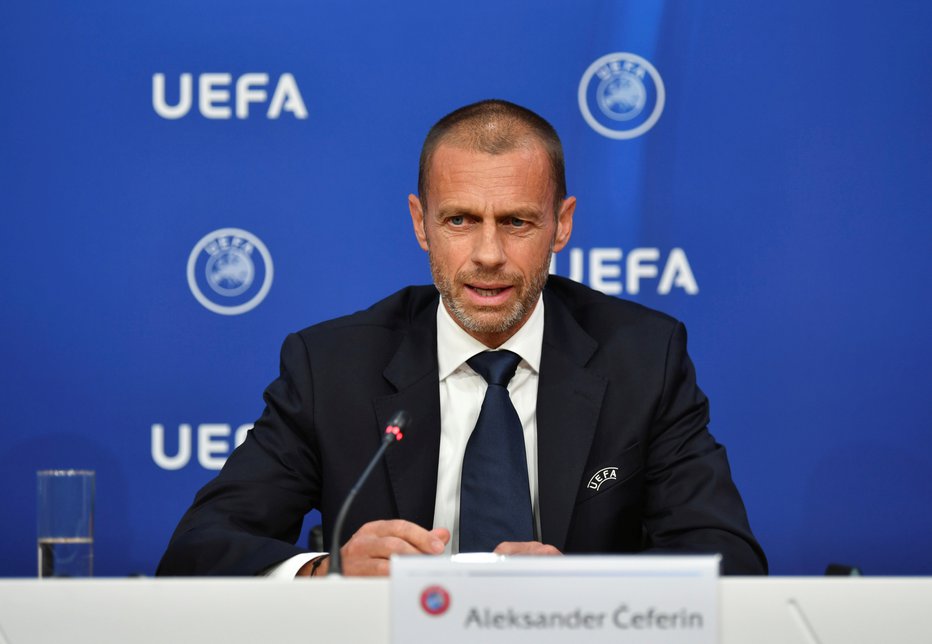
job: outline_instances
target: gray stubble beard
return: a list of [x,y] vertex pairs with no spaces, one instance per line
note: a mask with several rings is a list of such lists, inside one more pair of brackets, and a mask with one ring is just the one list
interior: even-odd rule
[[[468,313],[463,307],[459,305],[453,295],[454,289],[453,283],[442,275],[429,248],[428,249],[429,262],[434,283],[446,308],[465,330],[480,334],[496,334],[505,333],[529,316],[537,302],[549,276],[549,271],[552,255],[552,248],[548,254],[546,260],[535,274],[523,297],[516,302],[513,307],[503,319],[494,324],[481,321]],[[467,275],[466,282],[487,279],[491,281],[502,275],[492,272],[475,272]],[[519,290],[526,285],[521,275],[506,275],[510,284]]]

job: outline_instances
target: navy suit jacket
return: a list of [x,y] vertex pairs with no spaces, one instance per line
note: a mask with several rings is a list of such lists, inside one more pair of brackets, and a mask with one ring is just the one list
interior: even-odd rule
[[[696,384],[694,368],[687,354],[684,325],[663,314],[551,275],[545,289],[545,326],[537,402],[539,510],[542,540],[567,553],[629,553],[646,551],[723,554],[723,572],[737,574],[766,573],[767,562],[749,527],[742,501],[732,480],[724,448],[708,433],[708,401]],[[295,546],[304,515],[313,507],[321,511],[326,547],[338,508],[379,444],[384,426],[396,410],[407,410],[413,419],[402,443],[387,451],[385,462],[362,488],[344,527],[343,541],[369,520],[399,518],[432,528],[440,436],[440,414],[436,336],[437,290],[432,286],[408,287],[364,311],[307,328],[286,338],[281,355],[281,375],[265,391],[266,410],[216,478],[202,489],[180,523],[159,566],[158,575],[207,574],[252,575],[305,550]],[[615,478],[589,484],[605,468],[615,468]]]

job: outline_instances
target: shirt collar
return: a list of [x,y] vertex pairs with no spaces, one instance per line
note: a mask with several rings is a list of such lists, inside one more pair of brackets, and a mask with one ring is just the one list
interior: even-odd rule
[[[438,362],[440,382],[444,380],[460,367],[470,358],[480,352],[490,349],[463,330],[451,316],[441,301],[438,306],[437,321]],[[535,373],[539,372],[542,349],[544,326],[544,304],[542,296],[540,296],[527,322],[499,348],[512,351],[520,356],[523,360]]]

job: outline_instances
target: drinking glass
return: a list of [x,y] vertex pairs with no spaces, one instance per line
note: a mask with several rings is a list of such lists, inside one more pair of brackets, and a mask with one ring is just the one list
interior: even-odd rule
[[93,563],[95,472],[88,470],[42,470],[37,472],[37,528],[38,574],[39,578],[52,577],[92,577]]

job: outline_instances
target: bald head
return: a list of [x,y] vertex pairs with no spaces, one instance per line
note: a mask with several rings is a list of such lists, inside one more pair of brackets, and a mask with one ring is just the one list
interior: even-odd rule
[[559,137],[553,127],[544,119],[530,110],[503,100],[492,99],[478,102],[458,109],[439,120],[430,130],[423,145],[419,163],[418,196],[425,208],[429,189],[429,173],[434,153],[441,144],[492,155],[497,155],[523,148],[541,146],[549,159],[554,190],[555,214],[566,195],[566,186],[563,151]]

